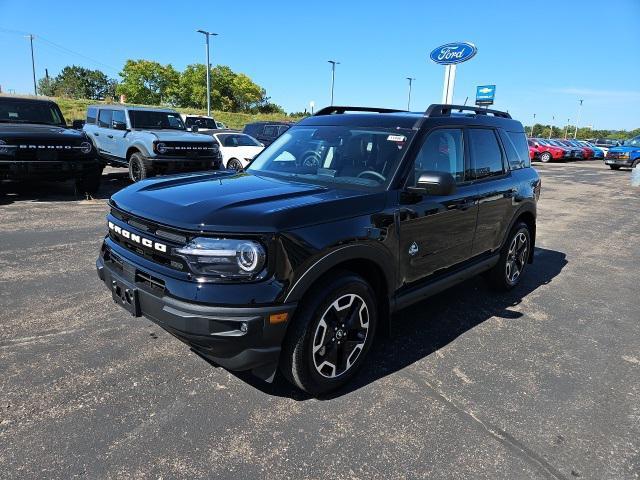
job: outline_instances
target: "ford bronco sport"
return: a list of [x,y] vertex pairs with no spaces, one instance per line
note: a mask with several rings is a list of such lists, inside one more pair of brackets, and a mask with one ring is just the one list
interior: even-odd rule
[[179,113],[175,110],[121,105],[96,105],[88,107],[86,120],[83,130],[87,133],[94,144],[100,157],[108,164],[128,167],[131,180],[135,182],[159,174],[187,172],[220,168],[221,160],[217,145],[210,136],[188,132]]
[[96,157],[96,153],[85,134],[67,127],[65,120],[57,104],[50,100],[15,97],[0,96],[0,182],[4,179],[21,181],[40,180],[52,180],[57,181],[74,180],[77,193],[94,194],[99,188],[102,171],[102,165]]
[[391,313],[483,272],[498,289],[515,288],[533,257],[536,233],[536,206],[542,184],[531,165],[523,126],[504,112],[473,107],[433,105],[424,113],[353,107],[328,107],[296,124],[256,157],[244,172],[218,171],[140,182],[113,195],[107,220],[108,230],[97,261],[97,271],[116,302],[135,316],[146,316],[190,346],[195,352],[230,370],[250,370],[260,378],[270,381],[278,368],[292,383],[314,395],[342,386],[362,366],[376,333],[388,324]]

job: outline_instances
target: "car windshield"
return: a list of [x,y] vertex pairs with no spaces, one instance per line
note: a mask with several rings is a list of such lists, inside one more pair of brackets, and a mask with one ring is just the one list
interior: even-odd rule
[[179,114],[175,112],[152,111],[136,110],[129,110],[129,116],[131,123],[133,129],[166,129],[185,130],[185,126]]
[[382,189],[388,185],[413,134],[413,130],[402,130],[348,126],[300,126],[289,129],[257,157],[248,169],[250,173],[272,175],[306,182],[372,189]]
[[628,146],[640,146],[640,136],[637,136],[631,139],[623,141],[623,145]]
[[242,134],[220,134],[215,136],[219,141],[223,147],[241,147],[245,146],[258,147],[262,145],[256,140],[248,135]]
[[0,102],[0,122],[9,123],[31,123],[53,125],[66,126],[64,118],[58,107],[55,104],[41,101],[27,101],[2,99]]
[[199,128],[206,129],[216,129],[217,127],[215,120],[211,118],[201,117],[186,117],[185,122],[186,128],[190,128],[196,124]]

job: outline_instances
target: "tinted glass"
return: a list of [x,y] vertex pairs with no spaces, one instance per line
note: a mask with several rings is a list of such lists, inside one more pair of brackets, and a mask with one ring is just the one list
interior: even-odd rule
[[16,99],[16,100],[4,98],[0,100],[0,122],[9,123],[37,123],[41,124],[66,125],[62,114],[57,106],[51,103],[39,101],[28,101]]
[[269,125],[264,127],[263,135],[267,137],[274,137],[278,136],[278,127],[276,126]]
[[347,126],[300,126],[289,129],[257,157],[248,170],[257,174],[268,174],[309,183],[330,184],[347,188],[362,188],[379,190],[388,185],[410,139],[414,132],[410,130],[404,130]]
[[102,110],[102,108],[99,112],[98,121],[98,126],[100,127],[107,128],[111,128],[112,112],[114,111],[110,110]]
[[504,172],[502,154],[496,135],[493,130],[472,128],[468,130],[469,134],[470,151],[472,162],[472,170],[474,178],[478,179],[502,174]]
[[216,121],[210,118],[196,117],[186,117],[185,122],[185,127],[190,128],[196,124],[199,128],[206,129],[217,129]]
[[419,177],[422,172],[430,171],[434,171],[451,173],[458,183],[464,180],[464,151],[462,130],[458,129],[436,129],[427,136],[421,148],[416,157],[414,165],[414,181]]
[[506,152],[508,161],[512,170],[530,166],[530,160],[527,140],[524,133],[510,132],[502,133],[500,133]]
[[125,113],[123,110],[114,110],[112,116],[112,120],[118,122],[125,124],[126,124],[126,120]]
[[86,123],[89,124],[94,124],[96,123],[97,115],[97,109],[95,108],[88,108],[87,110]]
[[239,134],[221,134],[216,137],[222,145],[226,147],[253,146],[260,146],[260,143],[251,137],[247,135]]
[[136,110],[129,110],[129,120],[130,118],[132,128],[145,129],[168,129],[185,130],[184,123],[177,112],[150,111]]

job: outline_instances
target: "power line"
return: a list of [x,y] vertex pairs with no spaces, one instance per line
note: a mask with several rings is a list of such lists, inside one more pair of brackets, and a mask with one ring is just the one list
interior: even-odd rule
[[[104,63],[83,54],[75,51],[51,41],[39,35],[35,35],[34,38],[35,40],[39,40],[44,43],[65,53],[77,56],[90,61],[96,64],[107,68],[117,73],[120,69],[110,65]],[[0,32],[8,33],[16,35],[24,36],[28,36],[31,34],[29,32],[25,32],[3,28],[0,27]]]

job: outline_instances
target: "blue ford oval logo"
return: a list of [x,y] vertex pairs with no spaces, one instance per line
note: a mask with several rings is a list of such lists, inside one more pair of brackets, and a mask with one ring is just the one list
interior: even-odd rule
[[477,53],[477,48],[472,44],[468,42],[455,42],[440,46],[433,50],[430,55],[430,58],[436,63],[444,65],[448,65],[461,63],[470,59]]

